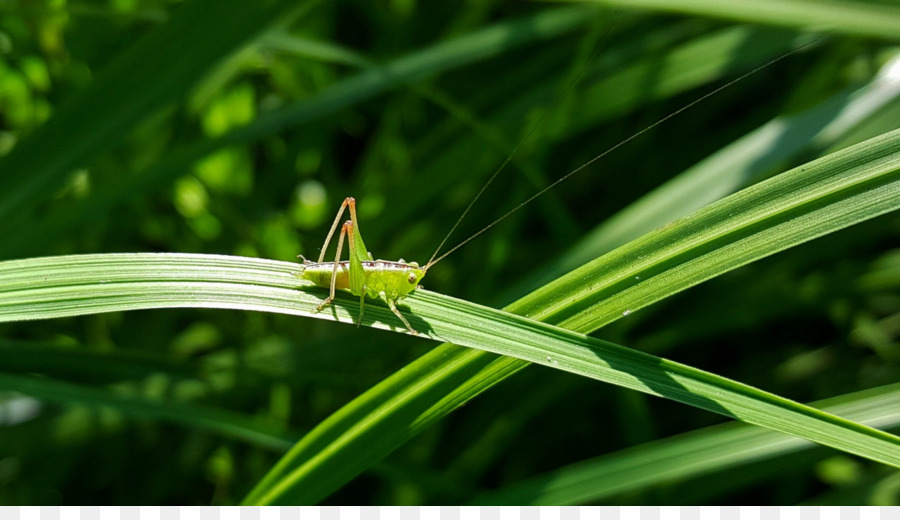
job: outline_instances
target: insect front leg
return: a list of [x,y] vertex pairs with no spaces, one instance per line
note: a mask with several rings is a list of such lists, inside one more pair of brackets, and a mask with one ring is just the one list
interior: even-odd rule
[[381,295],[384,300],[387,304],[392,312],[400,319],[407,328],[410,334],[417,336],[419,334],[410,324],[407,320],[397,308],[395,301],[391,299],[382,291]]

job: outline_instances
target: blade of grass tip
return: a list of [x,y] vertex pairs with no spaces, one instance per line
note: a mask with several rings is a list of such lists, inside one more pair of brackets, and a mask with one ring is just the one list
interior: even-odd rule
[[900,10],[897,6],[867,2],[840,0],[743,0],[739,2],[723,2],[719,0],[580,0],[589,3],[596,3],[630,9],[642,9],[666,11],[680,14],[715,17],[745,23],[757,23],[784,26],[802,30],[821,31],[894,40],[900,39]]
[[[464,354],[458,346],[442,345],[393,375],[337,412],[310,432],[269,474],[246,499],[247,504],[289,496],[299,501],[314,503],[441,417],[493,385],[525,367],[528,363],[508,358],[497,358],[488,354]],[[750,191],[759,208],[772,207],[767,199],[776,195],[802,197],[804,191],[797,181],[813,182],[817,174],[859,182],[859,191],[848,190],[841,186],[832,186],[832,201],[820,193],[827,204],[794,207],[790,204],[781,204],[783,222],[789,224],[805,212],[810,218],[785,227],[773,217],[756,224],[748,223],[747,236],[762,235],[769,227],[791,232],[792,244],[798,244],[816,237],[828,230],[833,231],[896,209],[900,206],[900,183],[897,178],[900,167],[900,132],[894,131],[776,177]],[[563,290],[540,290],[508,307],[510,311],[553,322],[562,321],[564,316],[555,314],[570,302],[565,284],[581,287],[578,281],[605,273],[609,267],[602,259],[551,284]],[[771,241],[762,240],[719,256],[707,274],[726,272],[754,258],[761,258],[776,252]],[[700,282],[691,278],[669,279],[662,285],[638,273],[622,273],[622,279],[649,289],[665,289],[666,293],[673,294]],[[682,229],[671,227],[660,230],[652,242],[661,253],[667,245],[692,242]],[[703,218],[685,218],[682,224],[691,224],[695,233],[707,227],[722,229],[719,214],[706,212]],[[567,325],[578,331],[590,332],[605,323],[589,319],[574,321],[591,314],[575,312],[568,316]],[[744,204],[746,200],[732,198],[716,203],[726,214]],[[636,251],[643,241],[616,250],[627,258],[639,259]],[[626,316],[631,303],[624,299],[619,310],[606,316],[609,321]],[[668,262],[660,273],[680,271],[678,262]],[[693,254],[697,257],[714,254],[715,250],[700,248]],[[598,291],[608,289],[604,284],[585,283],[585,287]],[[693,256],[684,251],[677,260],[687,263]],[[728,239],[737,243],[742,237],[732,233]],[[552,357],[548,356],[537,361],[547,365]],[[409,305],[414,309],[417,298],[412,298]]]
[[192,0],[179,7],[168,22],[156,27],[114,58],[97,76],[91,84],[58,109],[50,120],[30,134],[0,161],[0,219],[7,220],[29,210],[37,201],[48,198],[69,172],[82,165],[93,153],[116,144],[149,115],[182,97],[188,88],[216,63],[248,42],[253,36],[272,23],[282,20],[298,8],[298,3],[291,0],[269,0],[261,2],[248,2],[241,0]]

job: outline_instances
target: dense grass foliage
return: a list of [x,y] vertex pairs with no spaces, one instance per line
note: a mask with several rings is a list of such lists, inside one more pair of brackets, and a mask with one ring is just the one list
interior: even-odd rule
[[[900,68],[897,64],[900,11],[886,3],[862,0],[713,2],[652,0],[538,4],[199,0],[86,2],[40,0],[0,6],[0,452],[0,504],[250,503],[749,503],[896,504],[900,502],[897,397],[900,368],[900,219]],[[458,216],[514,148],[516,153],[448,242],[451,247],[562,176],[651,126],[429,270],[424,290],[400,306],[424,337],[405,336],[386,306],[370,301],[362,328],[350,326],[358,302],[348,297],[311,320],[311,310],[324,293],[291,276],[297,253],[315,259],[339,202],[349,194],[358,199],[361,231],[376,258],[426,261]],[[661,124],[654,123],[741,75],[812,42]],[[502,307],[548,325],[493,310]]]

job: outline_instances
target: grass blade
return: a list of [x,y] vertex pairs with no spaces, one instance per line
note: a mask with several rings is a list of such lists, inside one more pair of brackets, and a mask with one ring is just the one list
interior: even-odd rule
[[[501,54],[537,40],[553,38],[584,25],[597,10],[578,6],[543,11],[530,16],[504,22],[400,57],[379,67],[370,67],[330,86],[311,98],[298,100],[282,108],[265,113],[248,125],[238,128],[220,137],[201,140],[175,148],[149,167],[103,186],[87,200],[75,207],[65,207],[31,224],[27,233],[17,232],[4,235],[2,256],[13,257],[34,246],[30,237],[39,236],[45,241],[61,235],[74,224],[98,217],[101,212],[152,186],[164,183],[181,174],[197,160],[224,147],[250,143],[290,127],[306,124],[382,94],[390,89]],[[10,163],[3,165],[13,171],[34,171],[35,167],[27,163]],[[13,193],[1,204],[11,204]],[[271,39],[265,38],[262,43],[271,43]],[[34,152],[34,155],[55,155]],[[0,217],[4,213],[0,204]]]
[[[263,495],[262,490],[307,463],[321,470],[316,489],[308,487],[308,481],[298,479],[292,497],[301,501],[316,502],[408,439],[481,392],[527,366],[527,363],[511,358],[497,358],[485,353],[466,353],[453,345],[443,345],[409,365],[334,414],[304,438],[318,448],[307,453],[295,448],[270,473],[267,483],[261,483],[248,502]],[[782,190],[783,187],[818,171],[828,172],[836,178],[858,178],[866,173],[858,170],[844,176],[841,167],[880,163],[878,176],[884,184],[863,184],[861,192],[855,194],[847,191],[832,201],[837,211],[832,217],[855,215],[857,222],[900,207],[900,130],[889,133],[767,181],[765,185],[771,193],[760,192],[759,186],[754,191],[761,201]],[[552,322],[554,309],[563,310],[568,303],[568,294],[563,290],[541,290],[507,308],[512,312],[527,312],[534,318]],[[555,287],[582,286],[574,281],[585,275],[602,276],[607,273],[605,262],[593,262],[580,271],[555,282]],[[774,253],[767,242],[756,242],[758,249],[732,249],[732,261],[738,260],[742,254],[757,254],[757,258]],[[667,287],[673,294],[694,284],[690,280],[669,278],[670,286],[657,285],[655,280],[638,281],[646,287]],[[587,314],[569,314],[570,326],[586,333],[599,323],[590,316],[573,325],[574,319]],[[706,220],[690,217],[681,222],[692,223],[699,230],[717,223],[706,213]],[[746,230],[749,233],[745,239],[766,231],[776,221],[762,222]],[[656,234],[661,246],[670,240],[675,243],[671,226]],[[716,268],[720,274],[737,266],[728,263],[728,256],[720,256]],[[853,207],[841,206],[840,197],[856,200],[856,211],[868,205],[868,212],[856,212]],[[790,210],[782,216],[790,221],[801,216],[802,207]],[[731,197],[717,203],[720,210],[734,203]],[[670,272],[678,272],[680,265],[674,263],[664,266]],[[801,239],[800,234],[793,237],[798,243],[818,235],[812,233]],[[724,248],[729,240],[741,238],[735,233],[718,245]],[[828,218],[822,221],[830,224],[847,225]],[[396,396],[412,392],[409,398],[399,399]],[[805,209],[809,213],[817,209],[809,204]],[[300,496],[297,495],[297,488],[307,492]],[[325,477],[331,479],[331,485],[324,484]],[[793,231],[802,231],[802,226],[793,227]],[[690,257],[686,254],[679,259],[688,261]],[[608,319],[622,316],[622,311]],[[356,465],[356,473],[349,466]]]
[[587,0],[593,2],[633,9],[651,9],[686,14],[715,17],[746,23],[758,23],[784,26],[805,30],[824,31],[897,40],[900,35],[900,9],[894,6],[854,1],[832,0],[746,0],[739,2],[722,2],[715,0]]
[[[681,402],[755,424],[765,426],[900,467],[900,438],[825,413],[709,373],[546,324],[438,294],[421,291],[410,301],[412,323],[431,337],[541,364]],[[114,254],[43,258],[0,263],[0,292],[3,296],[0,321],[70,316],[102,312],[171,307],[209,307],[268,311],[352,322],[359,301],[342,293],[332,314],[313,312],[322,292],[319,288],[297,291],[295,287],[309,287],[291,274],[294,264],[245,258],[202,255],[153,254]],[[320,495],[334,477],[323,478],[322,471],[334,471],[329,466],[315,463],[320,448],[317,435],[307,436],[284,459],[290,462],[302,454],[311,455],[312,462],[263,481],[248,502],[280,503],[288,499],[305,501],[306,494]],[[387,308],[372,305],[365,322],[384,329],[397,323]],[[49,396],[69,395],[73,399],[103,400],[102,395],[88,395],[59,382],[59,392],[50,392]],[[25,377],[3,376],[16,391],[41,393],[43,386],[29,387]],[[425,394],[414,391],[393,399],[422,398]],[[347,449],[338,451],[340,458],[360,455]],[[354,440],[354,429],[341,428],[348,440]],[[308,479],[323,484],[297,486]],[[197,416],[202,426],[206,418]]]
[[160,401],[97,388],[41,378],[4,374],[0,373],[0,391],[10,391],[25,394],[42,400],[64,404],[80,404],[96,407],[111,407],[128,416],[167,421],[190,426],[230,438],[247,442],[275,451],[284,451],[294,443],[297,436],[282,426],[257,416],[250,416],[226,410],[184,403]]
[[[900,467],[900,438],[847,421],[713,374],[525,318],[426,291],[409,300],[412,313],[409,320],[428,336],[544,365],[678,401],[755,424],[762,425]],[[294,288],[309,286],[292,275],[295,264],[237,257],[138,253],[41,258],[0,263],[1,321],[58,317],[127,310],[174,307],[208,307],[266,311],[352,322],[357,311],[358,299],[342,293],[332,314],[313,312],[322,292],[319,288],[299,291]],[[287,478],[264,481],[249,501],[274,504],[286,499],[285,490],[297,491],[296,481],[312,477],[329,467],[316,464],[293,469]],[[371,311],[363,322],[382,329],[398,325],[387,308],[371,305]],[[295,446],[287,456],[287,461],[317,445],[316,436],[309,436]],[[316,493],[322,490],[302,485],[303,493]],[[342,456],[354,455],[352,451],[344,450]],[[352,439],[353,430],[344,432]],[[395,399],[410,398],[402,394]]]
[[[692,478],[714,471],[737,470],[747,464],[786,457],[790,455],[812,449],[815,445],[797,438],[788,437],[773,431],[733,423],[720,425],[657,441],[578,463],[477,497],[473,502],[481,505],[510,503],[534,505],[544,504],[571,505],[601,501],[616,495],[635,491],[667,482]],[[900,410],[895,406],[900,395],[900,385],[891,385],[814,403],[812,406],[849,419],[883,429],[896,428],[900,423]]]
[[850,128],[880,110],[900,96],[900,82],[882,75],[862,88],[844,91],[801,113],[774,119],[720,150],[639,199],[587,234],[570,252],[557,259],[540,282],[545,283],[623,244],[732,193],[758,180],[774,168],[811,146],[824,147],[840,137]]
[[[149,33],[119,55],[100,73],[95,81],[56,113],[53,118],[30,135],[0,162],[0,194],[0,218],[6,220],[46,197],[67,175],[100,149],[114,145],[146,117],[170,103],[178,101],[187,89],[218,61],[236,50],[261,30],[298,7],[290,0],[271,0],[264,2],[244,2],[240,0],[195,0],[185,4],[170,20]],[[47,153],[47,143],[53,143],[52,153]],[[91,130],[83,131],[88,121]]]

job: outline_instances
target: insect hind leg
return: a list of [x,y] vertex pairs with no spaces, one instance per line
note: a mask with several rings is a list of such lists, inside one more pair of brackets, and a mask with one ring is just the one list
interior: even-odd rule
[[319,312],[324,308],[332,303],[335,297],[337,273],[339,267],[341,254],[344,241],[351,223],[347,221],[342,228],[339,236],[334,264],[330,284],[330,289],[329,296],[318,305],[315,312]]

